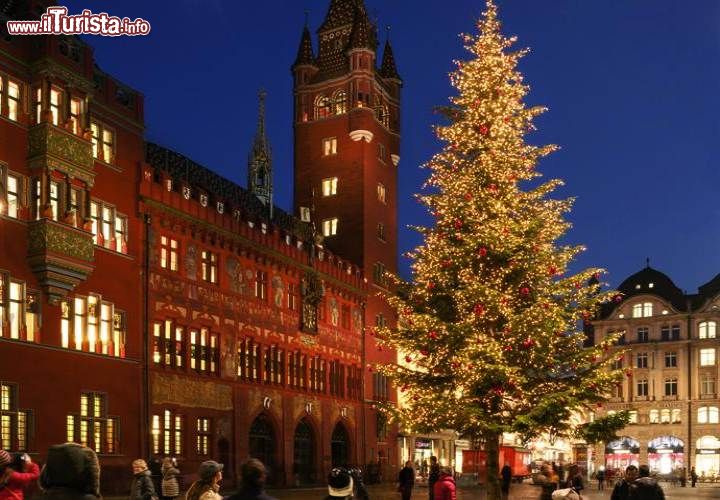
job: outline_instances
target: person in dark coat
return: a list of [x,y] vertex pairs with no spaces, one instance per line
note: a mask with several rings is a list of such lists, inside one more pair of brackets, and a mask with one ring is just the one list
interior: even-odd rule
[[512,480],[512,470],[509,464],[505,463],[501,470],[500,474],[501,478],[501,490],[504,497],[508,497]]
[[133,478],[131,485],[129,500],[157,500],[157,495],[150,470],[148,469],[147,464],[144,459],[138,459],[132,462]]
[[568,471],[568,475],[567,479],[566,484],[568,488],[573,488],[579,495],[584,489],[584,481],[581,473],[579,468],[575,463],[569,467]]
[[626,469],[624,475],[615,485],[611,494],[611,500],[628,500],[629,496],[630,485],[638,478],[638,471],[637,467],[633,465],[629,465]]
[[39,484],[43,491],[41,496],[42,500],[97,500],[101,498],[100,491],[100,467],[95,451],[75,443],[68,443],[49,447],[46,462],[40,473]]
[[598,481],[598,490],[602,491],[603,489],[604,491],[605,475],[605,470],[601,468],[597,472],[596,477]]
[[650,477],[650,471],[648,465],[642,465],[638,468],[639,478],[637,479],[630,485],[628,499],[631,500],[665,500],[664,492],[656,479]]
[[698,475],[696,471],[694,466],[692,467],[691,468],[690,474],[691,482],[691,487],[696,487],[696,484],[698,479]]
[[227,500],[276,500],[268,495],[264,492],[267,476],[266,468],[263,463],[259,460],[251,458],[242,464],[241,469],[241,487],[239,491],[228,498]]
[[557,490],[558,482],[558,477],[553,467],[548,464],[543,464],[541,468],[540,473],[537,478],[541,486],[541,493],[540,500],[552,500],[552,493]]
[[14,459],[12,455],[4,450],[0,450],[0,500],[23,500],[24,496],[24,490],[29,487],[32,483],[38,479],[40,470],[37,464],[33,463],[29,456],[25,454]]
[[430,465],[428,477],[429,500],[434,500],[434,487],[435,483],[439,480],[440,474],[440,469],[437,458],[438,457],[432,456],[430,458]]
[[325,500],[352,500],[354,489],[354,482],[352,476],[348,470],[342,467],[338,467],[331,470],[331,471],[328,477],[328,496],[325,497]]
[[433,487],[434,500],[456,500],[456,487],[451,467],[443,467],[440,471],[439,478]]
[[404,466],[400,471],[398,475],[398,490],[401,494],[401,500],[410,500],[415,480],[415,475],[411,461],[407,461]]

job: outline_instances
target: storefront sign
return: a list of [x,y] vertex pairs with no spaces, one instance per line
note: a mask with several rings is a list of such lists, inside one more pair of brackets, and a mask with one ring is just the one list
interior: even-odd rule
[[418,449],[431,449],[432,447],[432,441],[431,439],[421,438],[416,438],[415,443],[415,448]]

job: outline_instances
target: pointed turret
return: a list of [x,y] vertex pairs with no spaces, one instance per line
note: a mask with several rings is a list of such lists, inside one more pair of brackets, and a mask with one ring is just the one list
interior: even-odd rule
[[248,164],[248,190],[257,197],[272,210],[272,164],[270,147],[267,139],[265,123],[265,104],[266,92],[262,90],[258,94],[259,100],[259,109],[257,129],[252,149],[249,155]]
[[371,23],[363,6],[358,6],[355,13],[352,32],[351,32],[349,49],[368,49],[373,51],[377,51],[377,38],[374,26]]
[[397,70],[393,52],[390,42],[389,38],[388,38],[385,45],[383,55],[380,72],[381,76],[387,79],[393,79],[401,82],[402,80]]
[[304,27],[298,51],[296,59],[293,67],[297,67],[303,65],[315,65],[315,60],[310,31],[307,24]]
[[318,30],[320,32],[329,31],[352,24],[354,20],[356,8],[359,6],[364,8],[363,1],[361,0],[332,0],[329,7],[324,21]]

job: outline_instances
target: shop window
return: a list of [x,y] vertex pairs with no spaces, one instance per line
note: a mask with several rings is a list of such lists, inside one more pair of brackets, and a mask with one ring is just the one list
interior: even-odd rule
[[19,397],[17,384],[2,381],[0,384],[0,449],[8,451],[24,451],[29,448],[28,444],[30,423],[31,419],[31,412],[19,409],[18,403]]
[[107,413],[107,394],[88,392],[80,395],[80,414],[72,414],[67,416],[66,438],[68,442],[75,442],[92,449],[99,454],[117,454],[118,419],[114,417],[109,417]]

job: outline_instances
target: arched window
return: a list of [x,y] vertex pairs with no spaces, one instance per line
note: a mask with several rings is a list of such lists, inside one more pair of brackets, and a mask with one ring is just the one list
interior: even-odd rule
[[343,114],[347,112],[347,94],[344,90],[340,90],[335,93],[333,100],[334,106],[334,114]]
[[332,110],[331,107],[331,101],[326,95],[321,95],[316,98],[315,103],[315,118],[318,119],[325,118],[331,115]]
[[704,321],[699,323],[698,327],[699,339],[712,339],[716,338],[717,325],[715,321]]
[[720,416],[719,407],[700,407],[698,410],[698,414],[697,419],[699,424],[714,423],[720,423]]

